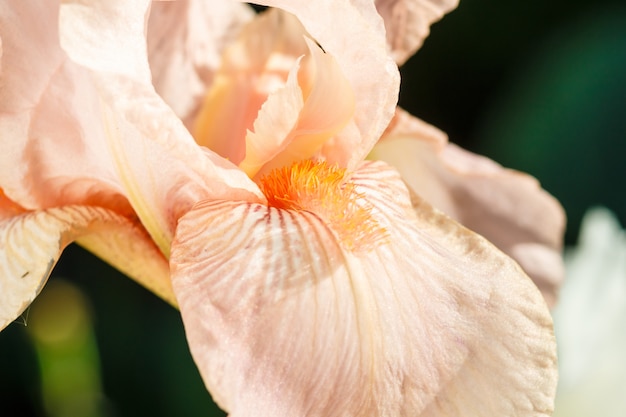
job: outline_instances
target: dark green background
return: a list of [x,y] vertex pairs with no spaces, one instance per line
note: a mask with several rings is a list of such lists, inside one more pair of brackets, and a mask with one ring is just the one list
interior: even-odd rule
[[[602,203],[615,211],[624,225],[626,218],[626,199],[623,189],[626,147],[626,7],[621,0],[584,1],[502,0],[469,0],[432,28],[432,34],[420,52],[402,68],[403,80],[400,103],[406,109],[447,132],[453,142],[491,157],[504,165],[529,172],[538,177],[544,186],[561,200],[569,216],[567,242],[574,243],[582,213],[590,206]],[[179,314],[166,304],[81,249],[72,246],[64,254],[51,279],[66,278],[80,287],[92,303],[94,325],[100,355],[107,416],[193,416],[224,415],[213,406],[189,354]],[[15,322],[0,334],[0,416],[45,416],[40,402],[38,363],[24,326]]]

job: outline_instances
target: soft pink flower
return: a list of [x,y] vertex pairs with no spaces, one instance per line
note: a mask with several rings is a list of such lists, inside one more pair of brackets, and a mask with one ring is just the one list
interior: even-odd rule
[[[234,416],[340,416],[549,415],[556,383],[554,336],[549,312],[539,292],[520,267],[485,239],[448,218],[407,188],[398,171],[381,162],[363,162],[394,116],[399,82],[396,60],[413,51],[427,32],[428,24],[452,5],[435,2],[374,2],[363,0],[269,1],[265,4],[285,9],[256,17],[243,4],[217,1],[154,4],[148,18],[148,2],[110,1],[0,4],[1,72],[0,129],[3,151],[0,170],[0,326],[7,326],[36,296],[65,245],[74,239],[181,309],[190,347],[206,384],[216,401]],[[378,15],[377,5],[383,15],[401,19],[403,7],[420,23],[407,44],[386,43],[396,32]]]

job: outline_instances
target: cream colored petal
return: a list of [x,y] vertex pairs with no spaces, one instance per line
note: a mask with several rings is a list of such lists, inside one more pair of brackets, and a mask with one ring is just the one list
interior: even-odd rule
[[322,153],[326,159],[343,167],[353,168],[364,159],[381,135],[394,113],[399,91],[399,73],[396,65],[388,54],[383,23],[371,0],[321,0],[313,2],[306,0],[266,0],[259,3],[283,9],[295,15],[302,23],[307,31],[324,50],[335,58],[341,71],[349,80],[355,95],[355,119],[339,134],[322,148]]
[[167,272],[168,268],[167,263],[143,231],[129,220],[105,209],[83,206],[68,206],[35,212],[19,210],[15,204],[0,194],[0,329],[4,328],[24,311],[41,290],[63,250],[68,244],[77,239],[83,239],[88,247],[98,249],[105,259],[123,271],[133,274],[142,284],[174,304],[171,287]]
[[439,20],[447,13],[457,7],[459,0],[376,0],[376,8],[384,20],[388,45],[397,64],[401,65],[418,50],[429,33],[430,25]]
[[315,213],[280,210],[262,205],[236,202],[204,202],[181,218],[171,258],[173,286],[179,302],[192,354],[209,389],[218,403],[234,416],[259,416],[549,416],[556,384],[555,349],[550,316],[541,295],[519,267],[485,240],[437,212],[424,202],[414,212],[406,189],[397,172],[380,163],[366,163],[351,177],[362,199],[358,204],[371,205],[371,215],[388,232],[388,239],[369,252],[348,252]]
[[445,134],[400,110],[398,116],[382,140],[374,149],[369,158],[382,160],[396,167],[412,190],[433,205],[472,230],[482,235],[518,262],[541,290],[549,305],[553,305],[564,274],[562,255],[562,240],[565,224],[565,214],[557,201],[540,187],[535,179],[525,174],[504,168],[489,159],[468,152],[452,144],[447,144]]
[[253,18],[255,12],[247,5],[236,2],[216,0],[183,0],[172,2],[153,2],[149,16],[147,36],[148,54],[153,83],[157,91],[190,129],[208,88],[212,85],[215,73],[220,65],[222,51],[227,44],[234,40],[244,24]]

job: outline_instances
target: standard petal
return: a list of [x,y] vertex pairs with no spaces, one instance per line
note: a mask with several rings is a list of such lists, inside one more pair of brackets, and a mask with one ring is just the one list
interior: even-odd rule
[[[104,156],[108,153],[98,129],[98,98],[87,75],[69,61],[59,46],[57,26],[58,5],[53,2],[40,3],[12,2],[0,4],[0,35],[3,45],[0,99],[0,139],[3,151],[0,155],[0,187],[15,201],[26,208],[41,208],[56,205],[61,197],[66,204],[80,204],[96,185],[99,193],[112,197],[121,190],[115,187],[114,173]],[[106,199],[117,209],[129,211],[129,206],[123,209],[119,197]]]
[[0,329],[4,328],[24,311],[41,290],[64,248],[75,239],[83,239],[87,246],[94,248],[115,266],[135,277],[139,282],[171,303],[175,303],[169,279],[167,263],[143,230],[127,219],[105,209],[85,206],[68,206],[39,211],[25,211],[0,193]]
[[[225,48],[222,58],[222,63],[211,87],[207,92],[202,108],[194,122],[193,135],[198,143],[211,149],[238,165],[244,158],[247,131],[252,130],[259,111],[263,114],[262,106],[272,94],[285,87],[289,74],[299,66],[297,61],[308,52],[305,37],[306,32],[299,21],[292,15],[277,9],[271,9],[259,15],[243,28],[237,39]],[[279,115],[284,132],[278,132],[277,136],[286,135],[291,129],[303,104],[288,100],[291,107],[286,114]],[[272,100],[280,105],[284,98],[303,100],[299,85],[301,76],[291,82],[298,91],[292,92],[293,86]],[[303,67],[299,75],[310,73]],[[283,105],[283,109],[289,106]]]
[[419,49],[430,32],[430,25],[439,20],[447,13],[457,7],[459,0],[375,0],[376,8],[384,20],[388,45],[397,64],[401,65]]
[[518,262],[540,289],[549,305],[553,305],[564,274],[562,255],[562,238],[565,225],[565,216],[563,210],[556,200],[542,189],[534,178],[516,171],[505,169],[489,159],[475,155],[447,142],[446,136],[435,128],[399,110],[396,118],[384,136],[371,153],[370,158],[383,160],[398,169],[411,190],[468,228],[482,235]]
[[251,177],[264,175],[274,169],[288,165],[294,162],[312,158],[330,138],[347,125],[354,113],[354,93],[333,57],[323,51],[307,38],[309,50],[310,70],[311,75],[302,75],[301,71],[296,72],[292,70],[285,87],[270,95],[259,112],[251,132],[246,135],[246,156],[239,166]]
[[223,48],[235,38],[245,23],[252,19],[254,12],[248,5],[235,2],[216,0],[188,0],[172,2],[152,2],[148,23],[147,42],[152,80],[156,90],[190,129],[208,88],[213,82],[214,76],[220,65]]
[[[0,92],[0,132],[3,150],[0,160],[0,186],[9,197],[25,208],[41,209],[70,204],[103,206],[128,216],[135,212],[162,251],[167,256],[177,217],[199,199],[229,195],[255,201],[263,198],[256,186],[233,165],[200,148],[173,112],[156,93],[151,85],[144,35],[144,25],[147,3],[136,4],[126,12],[125,2],[95,2],[87,6],[65,1],[62,5],[17,2],[0,5],[3,68],[11,68],[1,74],[3,88]],[[88,30],[93,24],[99,31]],[[63,42],[62,50],[57,32]]]
[[[388,53],[383,22],[372,1],[366,0],[320,0],[313,2],[306,0],[266,0],[258,3],[283,9],[295,15],[303,25],[307,31],[324,50],[335,58],[342,72],[349,80],[355,95],[355,119],[340,133],[323,147],[322,153],[329,162],[352,169],[362,161],[377,141],[392,117],[397,103],[399,88],[399,74],[397,66]],[[363,46],[355,47],[356,43]]]
[[555,349],[550,316],[541,295],[517,265],[485,240],[432,209],[424,201],[414,213],[405,187],[396,172],[380,163],[364,164],[351,180],[381,226],[388,231],[388,240],[366,254],[345,249],[333,231],[313,212],[275,209],[264,205],[232,202],[202,202],[181,219],[171,255],[173,284],[184,320],[190,347],[207,385],[217,402],[234,416],[421,416],[550,415],[556,382]]

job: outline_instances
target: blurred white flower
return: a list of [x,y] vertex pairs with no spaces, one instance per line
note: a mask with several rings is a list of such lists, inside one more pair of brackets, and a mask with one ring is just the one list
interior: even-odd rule
[[554,312],[555,330],[558,344],[560,377],[556,400],[555,417],[565,416],[570,417],[623,417],[626,413],[626,234],[613,214],[603,207],[589,210],[583,221],[578,246],[566,253],[566,279]]

